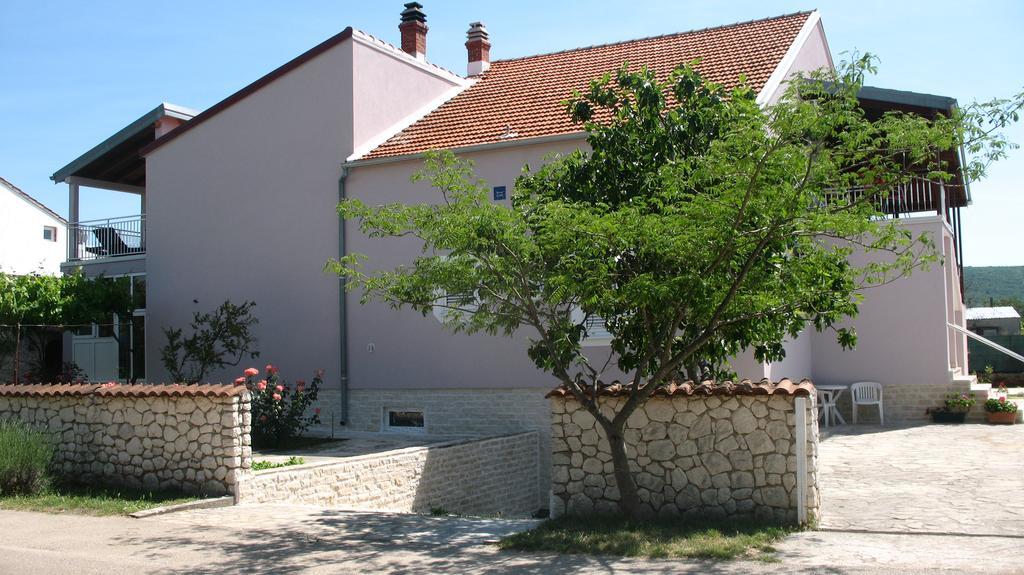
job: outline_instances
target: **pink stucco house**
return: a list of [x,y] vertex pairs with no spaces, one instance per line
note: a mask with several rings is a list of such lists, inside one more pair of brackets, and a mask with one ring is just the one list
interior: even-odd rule
[[[53,180],[70,184],[70,214],[67,268],[82,266],[89,274],[133,274],[147,294],[119,354],[101,357],[103,333],[74,335],[73,360],[90,362],[96,376],[119,356],[119,378],[164,381],[159,358],[163,326],[186,324],[193,311],[210,309],[226,299],[257,301],[260,352],[290,377],[303,377],[316,368],[326,368],[328,388],[321,394],[323,419],[350,430],[474,434],[532,429],[548,434],[548,406],[544,396],[554,382],[528,361],[525,339],[448,334],[436,318],[377,304],[359,305],[359,294],[345,294],[338,278],[322,271],[327,260],[352,251],[370,255],[369,265],[391,267],[410,260],[419,249],[414,241],[372,240],[339,221],[334,208],[343,195],[373,203],[431,201],[427,185],[409,182],[427,149],[448,148],[476,163],[478,174],[494,186],[494,202],[506,202],[523,164],[539,165],[547,154],[585,147],[584,134],[568,120],[559,102],[592,79],[627,62],[666,74],[677,64],[701,57],[704,75],[729,86],[745,73],[763,105],[772,105],[793,73],[833,65],[819,12],[805,12],[689,32],[493,62],[489,60],[490,39],[482,23],[471,24],[466,41],[468,65],[465,76],[428,63],[426,18],[419,4],[409,2],[402,14],[400,48],[350,27],[201,113],[164,103],[53,175]],[[965,339],[946,324],[963,325],[959,209],[971,203],[967,181],[942,187],[922,181],[896,195],[890,213],[912,230],[931,233],[944,254],[943,264],[869,293],[857,322],[859,349],[843,353],[830,337],[808,333],[788,343],[786,361],[765,366],[748,357],[738,357],[733,367],[745,378],[809,377],[822,384],[872,380],[886,384],[886,414],[893,419],[924,418],[924,404],[936,403],[947,389],[968,386]],[[93,186],[142,195],[143,214],[97,223],[78,222],[78,187]],[[949,112],[957,103],[951,98],[865,87],[861,100],[872,114],[896,108],[931,115]]]

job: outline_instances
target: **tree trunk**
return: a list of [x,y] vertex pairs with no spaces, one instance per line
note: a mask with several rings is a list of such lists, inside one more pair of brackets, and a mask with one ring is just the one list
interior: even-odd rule
[[640,501],[637,492],[636,484],[629,463],[624,436],[625,421],[620,427],[612,423],[601,422],[609,442],[616,483],[620,495],[619,507],[622,512],[630,518],[637,519],[641,517]]

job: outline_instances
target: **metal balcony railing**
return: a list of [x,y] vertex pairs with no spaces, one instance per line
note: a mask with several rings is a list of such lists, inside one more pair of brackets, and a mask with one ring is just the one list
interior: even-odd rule
[[84,261],[105,258],[120,257],[145,253],[145,215],[123,217],[68,223],[68,261]]

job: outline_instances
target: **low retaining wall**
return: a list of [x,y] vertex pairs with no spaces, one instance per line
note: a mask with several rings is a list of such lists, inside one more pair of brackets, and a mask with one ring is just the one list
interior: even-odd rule
[[[813,521],[819,506],[817,465],[818,435],[813,386],[808,381],[795,385],[786,380],[778,384],[674,385],[659,392],[629,418],[624,438],[644,510],[651,515],[706,516],[716,518],[744,516],[789,523],[799,523],[800,493],[804,498],[805,521]],[[584,407],[563,389],[550,393],[554,452],[551,514],[618,513],[619,490],[616,485],[609,446],[602,428]],[[607,388],[598,397],[599,405],[609,413],[617,411],[625,400],[621,389]],[[802,408],[803,430],[797,430],[798,408]]]
[[220,385],[0,385],[0,419],[16,419],[48,433],[54,442],[56,467],[67,478],[86,483],[119,485],[135,488],[177,490],[214,495],[232,493],[238,480],[251,466],[249,393],[242,387]]
[[539,508],[537,497],[538,467],[538,437],[535,431],[484,439],[469,439],[435,445],[400,449],[376,454],[344,458],[339,461],[257,472],[238,483],[236,498],[237,503],[289,502],[361,510],[428,513],[439,508],[451,513],[516,516],[528,516]]
[[[983,405],[987,397],[987,391],[971,391],[968,383],[945,382],[936,384],[922,384],[904,383],[883,385],[883,406],[886,425],[916,424],[932,422],[927,409],[941,407],[947,395],[964,393],[973,394],[977,402],[968,413],[968,422],[976,423],[985,422]],[[858,410],[858,423],[875,424],[880,423],[877,406],[860,406]],[[843,392],[837,403],[838,409],[848,423],[852,423],[852,399],[848,390]]]

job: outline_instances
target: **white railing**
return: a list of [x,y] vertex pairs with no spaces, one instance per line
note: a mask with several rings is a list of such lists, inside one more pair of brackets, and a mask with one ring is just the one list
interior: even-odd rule
[[145,215],[123,217],[68,223],[68,261],[83,261],[103,258],[120,257],[145,253]]
[[949,327],[963,335],[980,342],[985,345],[1019,361],[1024,362],[1024,356],[1021,355],[1001,345],[952,323],[946,322]]
[[[888,217],[902,217],[917,213],[928,212],[942,214],[946,202],[944,185],[939,182],[935,182],[919,177],[913,177],[905,183],[894,186],[884,196],[879,193],[877,199],[872,200],[880,211]],[[826,204],[851,203],[861,200],[866,193],[877,193],[877,187],[857,186],[844,190],[833,190],[826,195]]]

